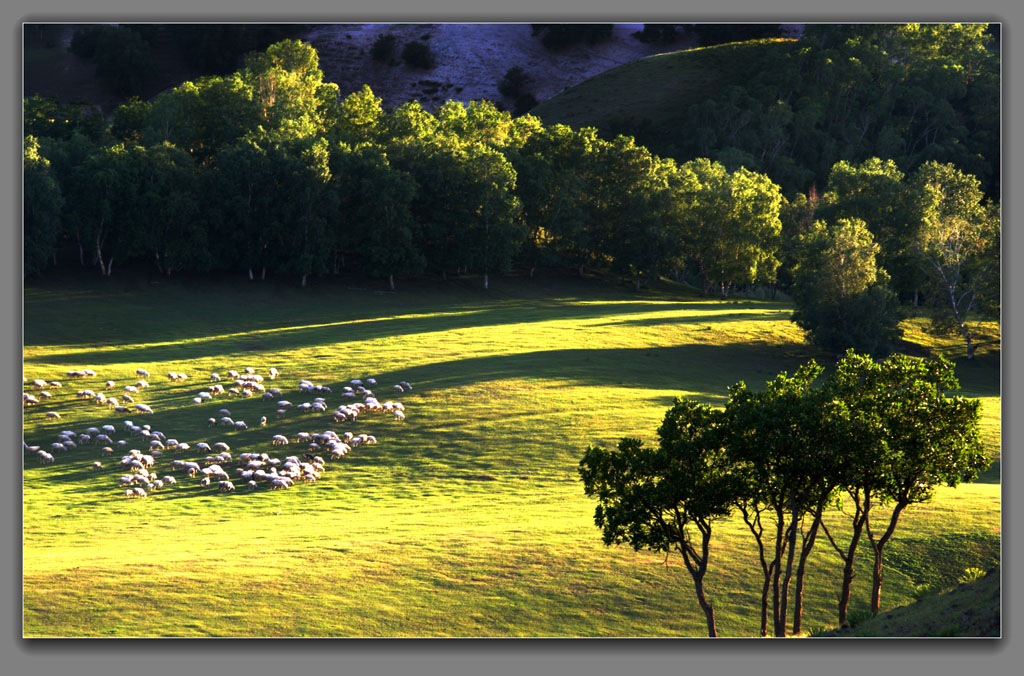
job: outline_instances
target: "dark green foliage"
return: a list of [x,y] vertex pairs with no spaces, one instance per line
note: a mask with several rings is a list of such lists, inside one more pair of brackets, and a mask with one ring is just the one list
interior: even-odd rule
[[594,516],[605,544],[628,543],[637,550],[644,549],[680,555],[693,579],[699,603],[705,612],[709,637],[717,636],[713,606],[706,598],[703,583],[710,559],[710,541],[714,521],[730,514],[741,488],[722,445],[720,430],[721,413],[704,404],[676,399],[658,431],[660,442],[657,449],[646,449],[639,439],[623,438],[615,451],[596,446],[589,447],[581,460],[579,470],[586,494],[599,500]]
[[[782,31],[781,24],[758,24],[738,23],[724,24],[704,23],[690,24],[687,29],[697,37],[700,46],[710,46],[724,43],[739,42],[757,39],[780,37]],[[649,25],[645,24],[645,32]]]
[[49,161],[40,154],[39,142],[33,136],[27,136],[24,141],[23,183],[24,187],[24,272],[26,276],[39,274],[52,263],[60,230],[60,216],[64,200],[59,186],[52,173]]
[[678,38],[677,31],[677,24],[644,24],[643,29],[632,34],[638,40],[644,43],[650,44],[654,43],[667,44],[675,42]]
[[390,62],[394,54],[396,43],[396,37],[390,33],[379,35],[371,47],[370,52],[372,58],[375,62],[382,63]]
[[567,48],[581,42],[591,45],[597,44],[610,38],[613,30],[613,24],[532,24],[534,36],[541,35],[542,44],[549,50],[555,51]]
[[507,71],[498,85],[499,92],[504,96],[510,98],[515,98],[521,93],[523,88],[528,82],[532,80],[521,66],[514,66]]
[[139,31],[127,25],[114,26],[100,25],[81,27],[73,35],[70,50],[77,55],[93,59],[96,65],[96,74],[112,88],[122,94],[139,94],[152,74],[153,66],[149,44]]
[[426,70],[433,68],[435,64],[435,58],[431,49],[427,44],[417,41],[412,41],[405,44],[402,51],[401,56],[402,60],[410,67]]
[[84,104],[62,104],[54,97],[46,97],[34,95],[23,100],[23,109],[24,133],[39,138],[69,139],[74,133],[79,133],[97,142],[104,136],[106,124],[100,111],[94,107]]
[[900,335],[899,322],[901,315],[898,299],[888,287],[888,276],[875,262],[879,248],[860,219],[842,219],[832,227],[818,220],[799,238],[795,253],[794,279],[790,292],[798,307],[791,319],[807,332],[814,343],[837,354],[850,348],[873,355],[887,355]]

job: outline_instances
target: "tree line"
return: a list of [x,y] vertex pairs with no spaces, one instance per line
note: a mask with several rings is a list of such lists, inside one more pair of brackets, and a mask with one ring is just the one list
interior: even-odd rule
[[615,449],[589,446],[578,467],[586,494],[598,500],[594,518],[606,545],[620,543],[682,557],[711,637],[718,635],[714,607],[704,580],[713,563],[711,544],[719,522],[740,516],[756,546],[757,558],[751,565],[760,572],[760,635],[786,636],[802,634],[802,598],[810,557],[816,543],[825,539],[841,563],[841,590],[837,605],[837,625],[847,626],[857,556],[865,540],[872,557],[870,607],[873,614],[880,612],[885,550],[906,508],[930,500],[938,486],[974,480],[989,463],[979,437],[979,401],[947,394],[959,388],[951,362],[895,355],[880,363],[849,350],[831,375],[816,385],[823,369],[812,361],[791,375],[782,372],[757,393],[741,382],[733,386],[724,409],[677,398],[658,429],[658,447],[646,447],[640,439],[624,437]]
[[896,335],[900,303],[928,302],[971,343],[970,319],[998,309],[998,205],[986,200],[978,179],[949,164],[927,162],[906,178],[892,159],[834,164],[825,192],[785,195],[768,174],[699,157],[683,162],[657,156],[627,135],[603,140],[596,129],[549,125],[530,115],[514,117],[485,101],[443,103],[432,114],[413,101],[385,110],[367,85],[342,99],[336,85],[323,81],[316,50],[298,40],[284,40],[246,57],[243,69],[186,82],[147,101],[132,99],[116,109],[109,123],[91,109],[34,96],[24,100],[25,275],[42,275],[48,267],[74,262],[112,276],[116,265],[149,261],[163,275],[225,271],[262,279],[269,275],[291,275],[300,280],[352,270],[389,281],[421,274],[481,274],[485,288],[491,275],[519,266],[532,272],[539,266],[606,269],[630,277],[638,289],[660,275],[671,276],[722,296],[757,285],[791,292],[799,304],[797,319],[823,347],[885,352]]

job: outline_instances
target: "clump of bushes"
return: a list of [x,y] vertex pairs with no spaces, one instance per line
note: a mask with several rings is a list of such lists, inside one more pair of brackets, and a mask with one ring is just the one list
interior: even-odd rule
[[633,37],[646,44],[658,43],[667,44],[677,41],[677,29],[676,24],[644,24],[644,29],[633,33]]
[[388,33],[379,36],[374,42],[370,51],[372,59],[376,62],[381,63],[387,62],[391,60],[394,54],[396,43],[396,38],[392,33]]
[[581,42],[591,45],[597,44],[611,37],[614,24],[531,24],[533,36],[541,35],[542,44],[547,49],[553,51],[563,49]]
[[510,98],[514,98],[523,93],[523,88],[531,79],[521,66],[514,66],[507,71],[498,85],[499,92],[504,96]]
[[512,114],[517,117],[525,114],[538,105],[538,99],[531,93],[527,92],[516,98]]
[[419,41],[413,41],[406,44],[402,51],[401,58],[410,67],[428,70],[434,67],[435,63],[435,58],[429,46]]
[[123,94],[139,94],[152,74],[153,66],[149,44],[139,32],[128,26],[93,25],[80,28],[75,31],[69,48],[72,53],[85,58],[90,58],[96,63],[96,74],[115,90]]

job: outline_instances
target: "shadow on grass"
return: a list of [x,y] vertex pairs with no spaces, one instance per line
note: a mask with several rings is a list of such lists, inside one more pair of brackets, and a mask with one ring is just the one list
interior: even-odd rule
[[[725,305],[712,302],[580,302],[574,299],[551,302],[504,302],[495,307],[493,302],[488,308],[424,316],[384,317],[369,315],[309,326],[291,326],[259,327],[247,332],[206,336],[196,335],[163,344],[113,350],[87,350],[53,353],[27,357],[25,362],[106,364],[132,362],[143,363],[185,361],[241,352],[261,352],[292,349],[464,329],[563,320],[574,320],[640,314],[650,312],[669,312],[747,309],[767,310],[764,302],[749,302]],[[638,325],[674,323],[720,323],[734,320],[738,315],[712,313],[673,319],[655,319],[637,320]],[[135,337],[135,343],[167,340],[166,331]],[[776,310],[768,317],[740,314],[739,319],[775,319]],[[61,343],[49,343],[45,340],[26,340],[26,345],[46,346]]]

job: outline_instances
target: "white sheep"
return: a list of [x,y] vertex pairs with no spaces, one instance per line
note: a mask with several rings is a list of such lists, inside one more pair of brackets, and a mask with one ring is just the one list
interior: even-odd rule
[[47,386],[47,381],[40,379],[35,379],[31,385],[37,389],[45,389]]
[[116,386],[116,382],[113,380],[107,380],[105,384],[105,389],[110,390],[110,389],[114,389]]
[[289,443],[287,437],[279,434],[272,437],[272,445],[277,446],[286,445]]
[[214,372],[215,373],[211,373],[210,378],[211,381],[218,382],[222,379],[221,378],[219,374]]
[[45,417],[48,419],[61,419],[61,415],[58,412],[54,411],[49,411],[45,413]]
[[267,423],[267,417],[262,415],[259,421],[259,425],[262,427],[265,427]]
[[146,369],[142,368],[138,368],[136,371],[136,375],[141,378],[150,378],[150,373]]
[[268,371],[268,375],[271,380],[275,379],[279,373],[277,369],[273,367],[270,367]]
[[219,482],[219,492],[230,492],[235,490],[235,486],[233,484],[230,480],[223,480]]

